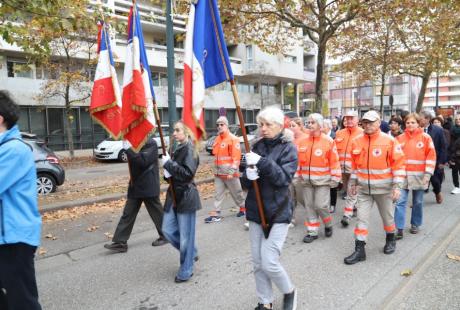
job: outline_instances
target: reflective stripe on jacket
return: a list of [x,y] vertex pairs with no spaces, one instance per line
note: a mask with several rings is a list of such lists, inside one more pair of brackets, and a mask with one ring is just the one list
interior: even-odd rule
[[424,174],[433,175],[436,164],[436,153],[432,139],[428,134],[424,133],[421,128],[418,128],[411,132],[406,129],[405,133],[396,138],[401,145],[406,158],[405,170],[406,168],[407,179],[403,186],[406,189],[413,189],[417,190],[424,189],[427,187],[423,183]]
[[337,151],[334,140],[322,133],[319,137],[310,136],[300,142],[298,147],[299,173],[301,177],[307,184],[317,186],[323,186],[325,185],[334,187],[341,181],[341,171]]
[[405,157],[400,144],[392,137],[378,130],[377,132],[371,135],[365,134],[359,136],[352,141],[352,170],[351,179],[360,186],[360,190],[368,195],[390,193],[394,185],[401,187],[405,179]]
[[[309,137],[309,133],[302,132],[299,136],[300,137],[295,138],[293,142],[296,147],[298,156],[299,156],[299,146],[301,142]],[[301,177],[300,169],[300,165],[298,165],[296,173],[294,176],[294,179],[297,179]]]
[[336,132],[335,144],[336,144],[338,154],[341,168],[343,173],[348,173],[348,174],[352,172],[351,143],[353,139],[363,133],[363,129],[359,127],[355,127],[353,128],[345,128],[340,130]]
[[241,158],[240,142],[238,138],[232,134],[228,132],[220,134],[216,137],[213,147],[213,154],[215,157],[215,175],[221,177],[226,177],[230,176],[239,177],[239,170],[238,170]]

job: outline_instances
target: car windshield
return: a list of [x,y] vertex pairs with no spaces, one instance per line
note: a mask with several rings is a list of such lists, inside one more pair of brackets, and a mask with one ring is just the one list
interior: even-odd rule
[[[229,126],[229,131],[233,134],[237,136],[242,136],[242,131],[240,127],[235,125],[231,125],[233,126]],[[246,133],[249,134],[254,134],[257,129],[257,127],[253,128],[253,126],[246,126]]]

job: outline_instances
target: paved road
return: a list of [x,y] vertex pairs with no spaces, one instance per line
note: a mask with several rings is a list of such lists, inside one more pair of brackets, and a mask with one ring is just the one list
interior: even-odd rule
[[[102,162],[98,165],[89,167],[72,169],[66,169],[66,181],[80,181],[93,180],[97,178],[115,176],[128,176],[128,167],[126,163],[121,163],[114,161],[107,162]],[[200,152],[200,159],[201,163],[209,163],[213,161],[213,157],[206,152]]]
[[[52,233],[59,237],[56,241],[44,240],[43,245],[48,251],[48,256],[38,259],[36,266],[41,301],[44,309],[185,309],[252,309],[257,302],[250,259],[249,243],[247,233],[242,227],[242,220],[227,212],[223,222],[204,225],[203,220],[213,201],[204,201],[204,208],[197,215],[197,241],[200,259],[196,265],[195,274],[190,282],[178,285],[173,280],[178,267],[178,253],[169,245],[154,249],[149,243],[157,236],[145,211],[140,212],[129,246],[129,251],[124,254],[110,254],[102,247],[106,239],[103,232],[114,231],[120,212],[99,214],[72,221],[62,221],[45,225],[43,235]],[[445,189],[445,202],[442,206],[435,204],[433,193],[426,194],[425,223],[419,235],[406,234],[404,240],[398,241],[396,254],[383,255],[384,233],[377,209],[373,208],[367,251],[368,261],[351,266],[343,265],[343,258],[351,253],[354,245],[352,228],[345,229],[339,228],[340,212],[334,216],[334,236],[326,240],[321,232],[320,238],[311,244],[301,243],[305,231],[301,224],[290,230],[282,257],[283,263],[299,291],[299,309],[372,309],[401,307],[405,309],[457,309],[460,302],[459,277],[460,262],[447,260],[440,249],[460,250],[459,232],[460,210],[459,196],[448,195],[449,185]],[[406,269],[413,269],[413,275],[408,278],[401,277],[400,272]],[[306,212],[300,208],[297,214],[298,222],[303,222]],[[281,294],[276,290],[275,308],[280,308]],[[86,228],[92,225],[100,226],[96,232],[86,232]],[[446,291],[448,298],[438,296],[443,296]]]

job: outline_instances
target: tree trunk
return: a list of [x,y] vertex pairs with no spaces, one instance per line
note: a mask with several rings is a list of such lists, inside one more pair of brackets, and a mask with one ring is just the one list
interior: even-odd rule
[[381,77],[381,82],[380,99],[380,110],[381,118],[383,118],[384,108],[384,100],[385,82],[385,73],[383,73]]
[[69,148],[69,154],[71,159],[75,158],[74,157],[74,148],[72,130],[72,124],[73,120],[71,106],[69,102],[70,85],[66,85],[65,94],[65,104],[66,108],[65,109],[66,115],[65,130],[66,128],[67,137]]
[[422,83],[418,97],[416,109],[417,114],[418,113],[422,111],[424,98],[428,82],[429,82],[432,72],[430,71],[426,72],[422,78]]
[[318,50],[316,71],[315,94],[315,105],[312,110],[314,110],[311,112],[319,113],[323,112],[322,111],[322,104],[323,88],[322,90],[323,84],[323,78],[324,70],[326,55],[326,44],[323,43],[318,45]]

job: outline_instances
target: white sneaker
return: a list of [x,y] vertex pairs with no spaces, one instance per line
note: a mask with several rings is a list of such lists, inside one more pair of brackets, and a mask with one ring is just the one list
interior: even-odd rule
[[451,191],[451,194],[460,194],[460,188],[456,187]]
[[249,222],[245,222],[244,225],[245,230],[249,230]]
[[288,224],[288,228],[292,228],[295,227],[295,224],[292,222]]

